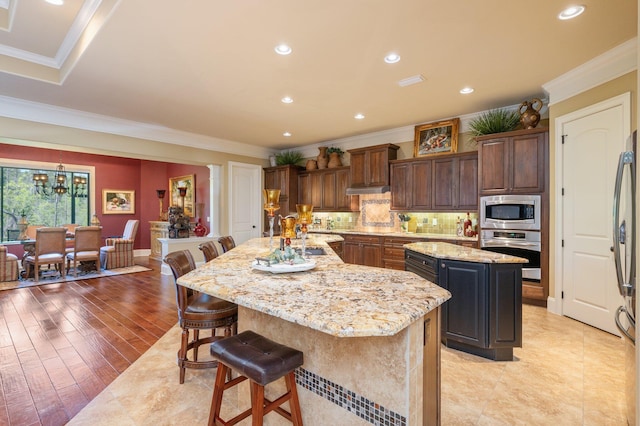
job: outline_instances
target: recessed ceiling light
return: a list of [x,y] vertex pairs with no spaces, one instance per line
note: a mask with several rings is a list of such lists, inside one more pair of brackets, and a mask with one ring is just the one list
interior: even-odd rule
[[288,104],[292,103],[293,101],[294,100],[290,97],[286,96],[281,99],[281,102]]
[[51,4],[54,5],[61,5],[65,2],[62,0],[45,0],[46,2]]
[[460,90],[461,95],[462,94],[469,94],[475,91],[474,90],[474,89],[470,87],[465,87]]
[[586,8],[584,5],[577,5],[575,6],[571,6],[563,10],[557,17],[561,20],[566,20],[574,18],[578,16],[584,12]]
[[289,132],[285,132],[284,131],[283,136],[288,137],[290,137],[292,134]]
[[292,51],[291,47],[285,44],[281,44],[275,47],[275,52],[281,55],[289,55]]
[[401,58],[400,55],[399,55],[395,53],[391,53],[386,56],[385,55],[384,61],[389,64],[391,64],[399,62]]
[[421,75],[415,75],[398,81],[398,85],[402,86],[400,87],[405,87],[411,85],[420,83],[424,81],[426,79]]
[[360,120],[365,118],[364,114],[361,113],[357,113],[354,117],[356,119]]

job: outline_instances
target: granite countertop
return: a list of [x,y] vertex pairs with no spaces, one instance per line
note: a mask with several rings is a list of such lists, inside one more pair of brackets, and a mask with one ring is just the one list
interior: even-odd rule
[[[328,254],[311,258],[318,263],[314,269],[304,272],[277,274],[252,269],[251,264],[255,257],[269,254],[269,238],[257,238],[246,242],[178,279],[180,284],[267,314],[338,337],[387,336],[394,335],[452,297],[448,291],[410,272],[346,264],[330,249],[326,242],[340,241],[341,237],[337,235],[314,235],[307,240],[307,247],[322,246]],[[292,246],[301,245],[301,240],[293,240]],[[274,246],[278,247],[279,239],[274,237]]]
[[528,263],[528,259],[472,248],[457,245],[443,242],[418,242],[416,243],[404,244],[403,248],[433,257],[441,259],[457,260],[478,263]]
[[417,239],[435,239],[444,240],[461,241],[478,242],[478,236],[470,237],[460,236],[448,234],[426,233],[398,232],[381,232],[351,229],[334,229],[330,230],[320,229],[310,229],[309,234],[349,234],[366,235],[390,237],[399,237]]

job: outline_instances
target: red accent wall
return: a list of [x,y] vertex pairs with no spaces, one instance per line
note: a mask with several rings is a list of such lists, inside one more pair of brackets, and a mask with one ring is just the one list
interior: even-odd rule
[[[140,223],[134,249],[150,249],[149,221],[159,220],[159,202],[156,189],[167,189],[163,207],[166,212],[169,203],[168,182],[170,177],[194,174],[196,183],[196,205],[204,203],[203,225],[208,227],[208,223],[204,222],[209,214],[209,169],[205,166],[195,166],[83,153],[21,146],[0,144],[0,158],[49,162],[56,163],[95,166],[96,212],[103,228],[103,237],[122,234],[126,221],[130,219],[139,219]],[[135,214],[131,215],[120,214],[102,215],[102,202],[101,198],[103,189],[135,190]],[[20,246],[10,246],[9,250],[15,254],[21,256]]]

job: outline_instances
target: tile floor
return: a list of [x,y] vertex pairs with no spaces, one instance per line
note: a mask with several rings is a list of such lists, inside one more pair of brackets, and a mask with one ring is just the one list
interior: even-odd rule
[[[525,305],[523,311],[524,347],[514,350],[514,362],[495,362],[446,348],[442,352],[442,425],[625,425],[624,404],[624,376],[618,364],[625,354],[621,339],[565,317],[550,314],[543,308]],[[174,327],[72,420],[68,425],[114,425],[205,424],[208,415],[214,371],[188,371],[185,384],[179,385],[175,356],[179,340],[179,329]],[[345,412],[345,425],[350,425],[349,414]],[[323,424],[319,418],[315,421],[306,425]],[[247,419],[242,424],[250,424]]]

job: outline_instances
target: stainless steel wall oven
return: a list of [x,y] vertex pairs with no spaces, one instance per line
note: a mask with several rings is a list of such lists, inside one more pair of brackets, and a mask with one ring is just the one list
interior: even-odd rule
[[523,264],[522,275],[523,280],[540,282],[541,278],[541,268],[540,264],[541,246],[541,235],[540,231],[517,230],[488,230],[482,230],[480,242],[482,249],[499,253],[525,258],[530,262]]

